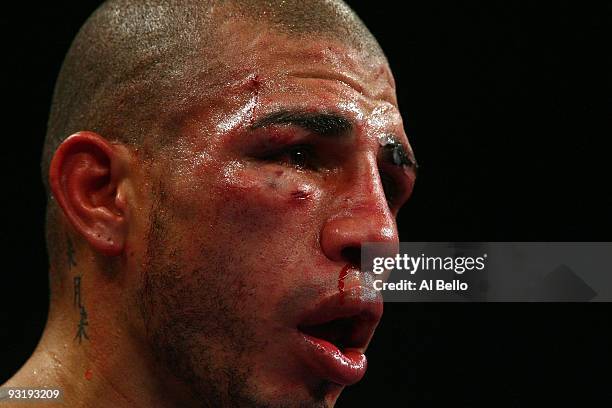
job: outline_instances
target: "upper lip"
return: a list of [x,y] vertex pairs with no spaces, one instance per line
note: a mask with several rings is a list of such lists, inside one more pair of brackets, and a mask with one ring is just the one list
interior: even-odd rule
[[297,328],[303,333],[316,338],[321,338],[335,345],[341,350],[348,348],[363,352],[367,346],[382,315],[383,306],[380,294],[373,289],[362,286],[358,286],[325,298],[303,314]]

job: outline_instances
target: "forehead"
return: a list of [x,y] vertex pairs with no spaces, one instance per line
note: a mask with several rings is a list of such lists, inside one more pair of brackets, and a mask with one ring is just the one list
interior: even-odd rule
[[365,41],[373,42],[372,38],[364,38],[362,43],[344,41],[335,35],[322,33],[288,33],[277,30],[267,24],[255,25],[248,21],[236,21],[222,25],[220,31],[222,38],[221,50],[226,60],[233,61],[233,71],[236,78],[244,77],[254,73],[267,78],[271,85],[282,86],[286,84],[288,78],[303,78],[333,80],[349,87],[368,98],[383,100],[396,106],[395,87],[393,77],[382,52],[373,52],[371,47],[366,46]]
[[[369,47],[346,43],[336,38],[324,35],[283,33],[264,24],[254,25],[246,19],[223,23],[219,28],[219,38],[215,54],[196,57],[186,68],[190,73],[182,85],[188,88],[185,92],[191,96],[181,99],[190,102],[177,104],[170,109],[176,110],[169,119],[170,129],[182,128],[186,141],[198,143],[204,134],[219,139],[230,130],[245,126],[262,115],[285,109],[340,113],[358,126],[372,130],[371,134],[386,132],[395,134],[409,149],[396,99],[394,80],[383,52],[373,53]],[[207,143],[213,141],[207,136]]]

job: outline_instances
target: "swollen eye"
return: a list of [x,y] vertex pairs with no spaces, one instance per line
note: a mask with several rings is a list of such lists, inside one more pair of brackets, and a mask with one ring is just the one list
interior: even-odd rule
[[302,147],[298,147],[293,149],[289,153],[289,160],[290,164],[296,167],[300,168],[304,168],[308,165],[309,153],[306,148]]
[[280,164],[298,169],[316,169],[315,161],[316,156],[312,151],[311,147],[307,145],[298,145],[280,149],[280,150],[260,156],[259,158],[268,162]]
[[276,160],[286,165],[288,165],[298,169],[316,169],[315,156],[310,146],[300,145],[298,146],[294,146],[284,150],[276,156]]

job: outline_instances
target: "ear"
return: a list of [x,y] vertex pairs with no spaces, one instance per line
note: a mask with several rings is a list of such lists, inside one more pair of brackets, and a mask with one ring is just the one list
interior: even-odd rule
[[49,184],[55,198],[62,209],[68,221],[87,241],[94,249],[108,256],[116,256],[122,253],[125,245],[127,229],[126,216],[126,204],[119,188],[120,182],[124,177],[125,162],[124,151],[113,145],[95,132],[79,132],[67,138],[57,149],[50,164],[49,175]]

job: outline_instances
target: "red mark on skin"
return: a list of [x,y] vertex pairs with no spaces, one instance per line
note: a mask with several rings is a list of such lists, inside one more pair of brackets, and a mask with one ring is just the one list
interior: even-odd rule
[[84,376],[86,380],[91,381],[91,380],[93,376],[92,370],[91,369],[87,369],[84,375]]
[[344,280],[348,273],[349,267],[348,265],[344,267],[343,268],[340,272],[340,274],[338,280],[338,290],[341,292],[345,291],[344,290]]
[[254,101],[249,113],[249,122],[252,126],[254,122],[254,111],[259,102],[259,93],[261,85],[261,81],[259,75],[255,75],[249,79],[248,85],[253,95]]
[[278,146],[284,146],[293,142],[296,138],[296,131],[285,128],[277,128],[271,127],[264,130],[259,129],[254,131],[258,135],[254,140],[254,147],[263,151],[263,150],[271,148],[278,148]]
[[344,293],[345,283],[344,281],[349,272],[352,268],[353,267],[349,264],[348,264],[344,266],[340,272],[338,280],[338,289],[341,294],[340,300],[340,304],[344,304]]
[[250,78],[248,84],[251,90],[256,93],[257,92],[258,92],[261,85],[261,81],[259,75],[256,74]]
[[297,190],[292,192],[291,193],[291,197],[296,200],[305,200],[310,197],[310,193],[307,191],[301,190]]

